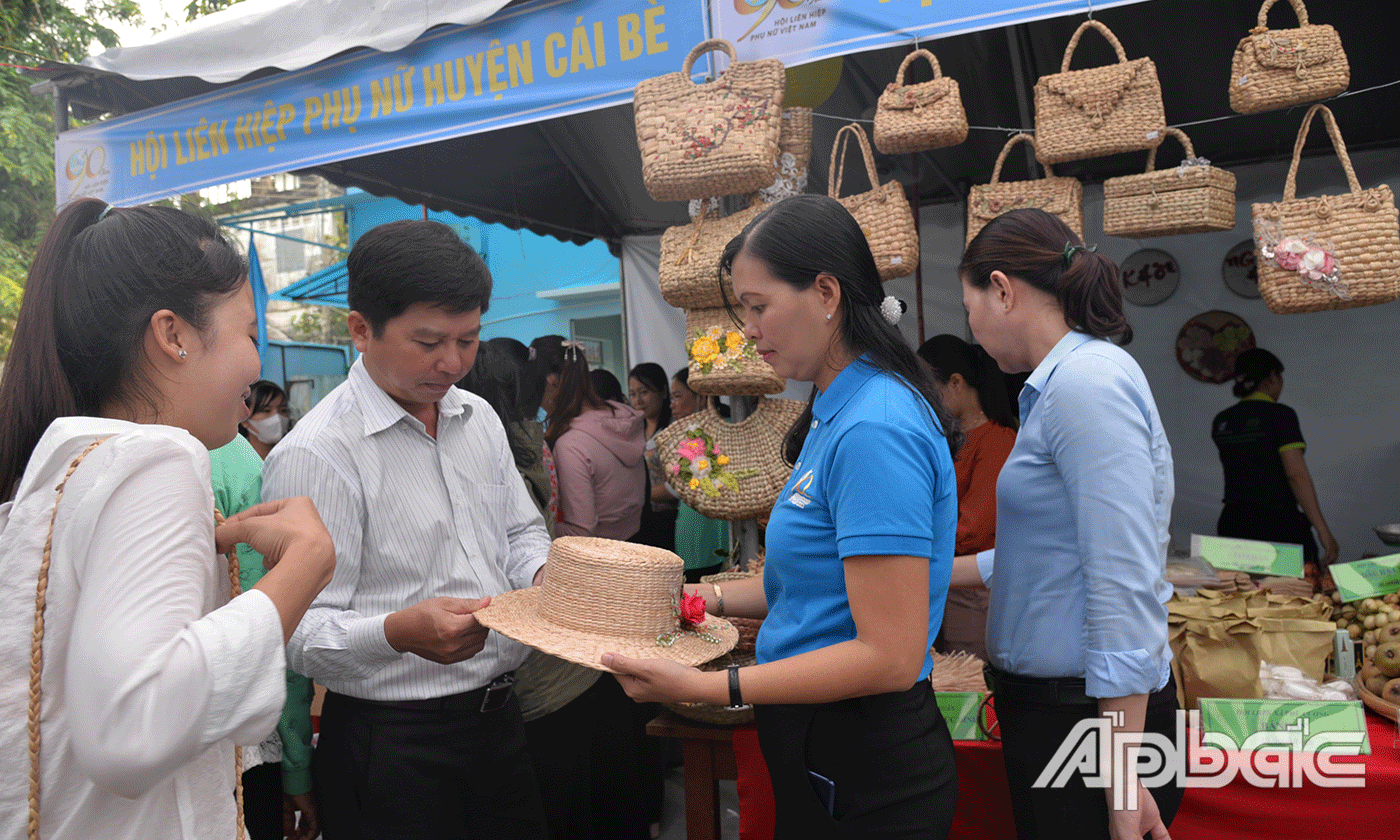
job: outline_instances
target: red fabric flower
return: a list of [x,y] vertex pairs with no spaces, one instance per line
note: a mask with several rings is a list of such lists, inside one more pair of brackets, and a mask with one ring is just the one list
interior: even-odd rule
[[701,596],[683,592],[680,605],[680,621],[687,626],[699,626],[705,622],[705,599]]

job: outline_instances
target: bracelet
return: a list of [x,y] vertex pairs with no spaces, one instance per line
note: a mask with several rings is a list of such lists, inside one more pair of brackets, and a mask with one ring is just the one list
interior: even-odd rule
[[718,584],[714,583],[710,583],[714,591],[716,601],[714,615],[719,616],[724,616],[724,599],[722,590]]
[[734,709],[741,708],[745,705],[742,698],[739,681],[739,665],[729,665],[728,672],[729,708]]

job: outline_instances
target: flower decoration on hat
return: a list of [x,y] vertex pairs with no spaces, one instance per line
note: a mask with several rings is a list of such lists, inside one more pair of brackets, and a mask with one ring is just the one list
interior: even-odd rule
[[692,634],[703,640],[713,644],[719,643],[720,639],[707,631],[707,616],[705,612],[706,601],[702,596],[686,593],[682,587],[678,587],[672,597],[672,610],[677,622],[676,628],[666,633],[658,635],[656,641],[658,645],[669,647],[684,633]]
[[688,349],[692,367],[705,374],[711,373],[715,368],[739,370],[745,360],[756,362],[758,358],[753,341],[748,339],[737,329],[725,329],[720,326],[712,326],[704,330],[696,330]]
[[757,469],[730,470],[730,457],[720,451],[709,434],[697,426],[687,431],[688,437],[680,442],[677,449],[677,460],[671,467],[672,481],[680,486],[699,491],[712,498],[719,498],[725,490],[739,492],[739,481],[759,473]]
[[1254,223],[1256,246],[1260,257],[1287,271],[1296,272],[1300,281],[1308,286],[1323,289],[1339,298],[1348,300],[1352,297],[1346,283],[1342,281],[1342,270],[1335,257],[1335,247],[1332,243],[1316,239],[1312,233],[1297,235],[1285,234],[1281,223],[1256,217]]

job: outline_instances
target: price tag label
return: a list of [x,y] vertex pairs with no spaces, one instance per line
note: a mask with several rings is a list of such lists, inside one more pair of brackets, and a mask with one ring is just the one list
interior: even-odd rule
[[935,693],[938,704],[954,740],[968,740],[985,741],[989,738],[985,733],[985,714],[983,701],[987,695],[983,692],[946,692],[941,690]]
[[1191,554],[1203,558],[1215,568],[1261,575],[1303,578],[1304,574],[1302,546],[1193,534],[1191,538]]
[[1328,568],[1344,601],[1352,601],[1379,596],[1400,591],[1400,553],[1381,557],[1371,558],[1345,563],[1334,563]]
[[1199,702],[1202,730],[1216,736],[1216,744],[1223,742],[1242,752],[1261,750],[1336,753],[1344,755],[1370,755],[1371,750],[1363,706],[1360,701],[1313,701],[1201,698]]

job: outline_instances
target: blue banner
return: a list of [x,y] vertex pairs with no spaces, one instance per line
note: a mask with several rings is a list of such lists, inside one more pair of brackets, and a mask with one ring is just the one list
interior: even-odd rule
[[249,237],[248,260],[248,277],[253,290],[257,324],[257,344],[260,357],[265,357],[268,345],[266,313],[269,297],[252,233]]
[[477,25],[431,31],[404,49],[390,54],[368,50],[62,133],[56,143],[57,202],[90,195],[118,204],[136,204],[246,178],[292,170],[630,102],[638,80],[680,70],[687,51],[706,36],[703,5],[689,0],[667,4],[653,0],[545,0],[506,10]]

